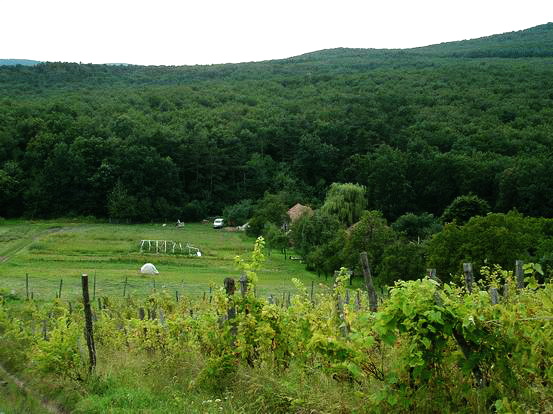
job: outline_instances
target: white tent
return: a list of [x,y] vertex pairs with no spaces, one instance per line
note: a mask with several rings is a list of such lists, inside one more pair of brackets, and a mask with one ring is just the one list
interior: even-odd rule
[[147,263],[143,265],[140,270],[140,273],[145,274],[159,274],[158,270],[156,268],[153,264],[149,263]]

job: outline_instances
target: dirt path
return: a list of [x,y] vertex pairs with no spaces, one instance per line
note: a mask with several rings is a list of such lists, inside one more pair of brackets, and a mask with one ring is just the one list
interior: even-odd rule
[[44,410],[46,412],[54,414],[64,414],[65,412],[59,408],[56,404],[43,398],[36,393],[32,390],[21,380],[15,376],[11,374],[0,364],[0,373],[2,377],[6,379],[13,384],[21,391],[22,395],[26,395],[29,396],[39,404]]
[[25,242],[15,248],[14,250],[3,256],[0,256],[0,263],[6,262],[12,257],[22,250],[26,248],[43,236],[58,232],[64,229],[61,227],[53,227],[41,231],[36,234],[29,239]]

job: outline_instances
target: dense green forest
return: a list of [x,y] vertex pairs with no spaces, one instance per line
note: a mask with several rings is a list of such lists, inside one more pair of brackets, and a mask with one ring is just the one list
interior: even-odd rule
[[440,214],[458,195],[473,194],[488,202],[494,212],[518,211],[531,216],[553,217],[553,47],[553,23],[519,32],[407,50],[334,49],[316,52],[288,59],[253,63],[179,67],[119,66],[66,63],[42,63],[35,66],[0,66],[0,216],[48,217],[78,215],[109,216],[141,221],[157,218],[193,220],[221,213],[224,207],[246,199],[258,200],[266,193],[288,192],[288,201],[320,206],[331,182],[355,182],[367,187],[368,208],[381,211],[389,221],[407,212]]

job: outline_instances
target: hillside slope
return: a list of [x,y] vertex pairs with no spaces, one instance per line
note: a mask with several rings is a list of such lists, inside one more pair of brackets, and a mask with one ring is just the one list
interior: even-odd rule
[[439,214],[457,195],[473,193],[486,200],[496,212],[516,209],[526,214],[553,217],[553,58],[536,56],[508,57],[469,57],[453,55],[451,51],[490,50],[502,42],[513,50],[521,50],[528,45],[550,51],[551,24],[523,32],[413,50],[379,50],[333,49],[282,60],[239,64],[177,67],[86,65],[62,63],[0,67],[0,215],[60,216],[69,214],[105,216],[143,220],[167,217],[193,220],[220,213],[224,207],[242,200],[257,200],[266,193],[287,192],[286,203],[320,204],[331,182],[357,182],[367,187],[370,208],[381,210],[391,221],[406,212]]

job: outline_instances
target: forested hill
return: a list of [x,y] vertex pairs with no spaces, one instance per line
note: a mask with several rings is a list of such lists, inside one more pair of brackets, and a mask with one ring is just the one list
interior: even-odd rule
[[408,211],[439,214],[457,195],[473,193],[487,200],[497,212],[515,208],[527,214],[553,217],[553,60],[552,23],[524,31],[408,50],[332,49],[281,60],[238,64],[175,67],[88,65],[61,63],[0,67],[0,215],[58,216],[70,214],[119,215],[142,221],[160,217],[194,219],[220,211],[224,206],[246,199],[256,200],[266,192],[287,192],[287,202],[301,201],[316,207],[332,181],[357,182],[368,187],[369,207],[381,210],[391,220]]
[[23,65],[30,66],[36,65],[40,63],[39,61],[24,59],[0,59],[0,66],[6,65],[7,66]]

